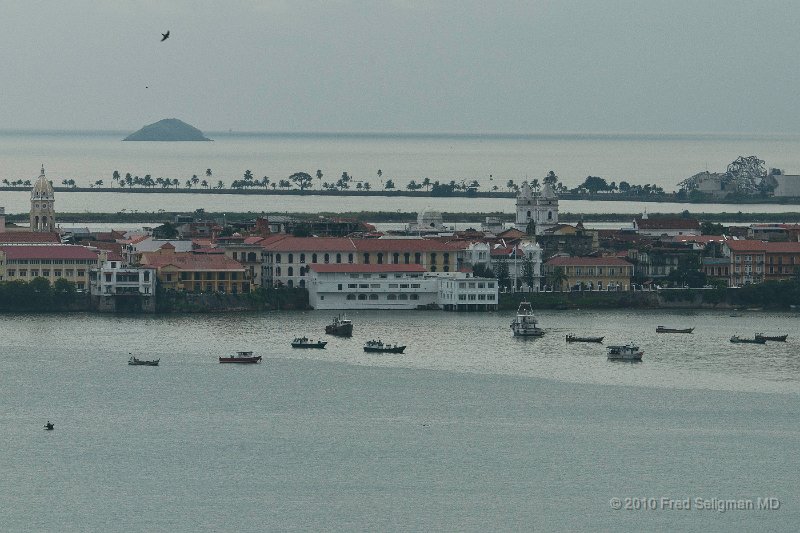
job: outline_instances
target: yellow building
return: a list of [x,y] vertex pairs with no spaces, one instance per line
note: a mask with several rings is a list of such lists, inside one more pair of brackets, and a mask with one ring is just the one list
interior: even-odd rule
[[563,280],[560,288],[574,288],[578,286],[591,290],[629,290],[631,283],[631,279],[634,274],[634,265],[624,260],[616,257],[555,257],[545,262],[545,284],[553,285],[553,273],[559,268],[563,274]]
[[46,278],[51,284],[60,278],[73,282],[78,290],[87,290],[89,286],[89,272],[91,268],[99,266],[103,261],[107,260],[108,252],[93,248],[71,245],[50,244],[52,245],[14,245],[0,246],[0,280],[5,281],[21,280],[28,282],[38,277]]
[[148,266],[156,269],[159,282],[163,288],[184,292],[205,293],[216,292],[238,294],[250,292],[250,281],[247,269],[237,262],[221,253],[175,252],[175,247],[167,243],[157,251],[143,253],[140,261],[142,266]]

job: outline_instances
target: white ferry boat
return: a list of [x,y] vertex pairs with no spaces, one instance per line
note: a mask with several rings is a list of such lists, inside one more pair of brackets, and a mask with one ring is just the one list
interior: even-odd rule
[[533,314],[532,308],[530,303],[526,301],[522,301],[519,305],[516,317],[510,326],[513,332],[514,336],[531,337],[540,337],[544,335],[544,330],[538,327],[538,323]]
[[642,360],[643,352],[639,347],[632,344],[631,342],[625,345],[611,346],[607,347],[608,360],[640,361]]

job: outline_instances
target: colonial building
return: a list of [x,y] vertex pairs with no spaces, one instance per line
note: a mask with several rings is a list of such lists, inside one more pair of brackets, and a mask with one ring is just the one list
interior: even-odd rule
[[488,310],[496,308],[498,299],[497,280],[473,277],[461,272],[430,273],[420,264],[335,264],[313,264],[309,266],[308,278],[309,304],[316,309],[411,309],[433,307],[449,310]]
[[250,280],[254,286],[261,286],[262,268],[262,248],[259,244],[265,238],[256,236],[245,237],[238,233],[234,233],[231,237],[221,237],[217,238],[215,243],[217,247],[224,251],[224,254],[243,265],[248,271]]
[[530,292],[538,292],[541,284],[542,251],[538,243],[527,241],[510,246],[495,245],[491,250],[492,269],[496,276],[501,270],[505,270],[511,283],[512,290],[522,290]]
[[545,262],[545,283],[549,283],[549,279],[558,267],[564,275],[562,287],[577,288],[582,288],[590,290],[629,290],[631,283],[631,279],[634,274],[634,265],[624,260],[616,257],[555,257]]
[[121,259],[104,261],[100,266],[90,268],[90,292],[94,306],[101,311],[115,311],[119,310],[155,312],[156,294],[156,273],[154,268],[139,268],[123,267]]
[[28,281],[38,277],[42,277],[53,283],[60,278],[73,282],[78,290],[87,290],[89,286],[89,272],[91,268],[98,266],[107,259],[107,253],[93,248],[81,246],[52,244],[53,245],[0,245],[0,280],[5,281],[21,280]]
[[738,286],[758,283],[771,280],[776,281],[790,279],[800,270],[800,242],[771,242],[748,240],[726,240],[723,245],[723,252],[729,262],[729,286]]
[[168,243],[162,246],[158,251],[143,253],[141,259],[141,266],[156,268],[157,276],[163,288],[184,292],[205,293],[211,293],[215,292],[237,294],[250,292],[250,282],[247,270],[239,263],[221,253],[176,252],[174,246]]
[[53,232],[55,228],[54,191],[52,184],[46,179],[44,168],[42,165],[40,176],[34,184],[31,194],[30,225],[31,231],[36,231]]
[[634,220],[634,230],[641,235],[656,237],[666,236],[689,235],[701,235],[700,225],[698,219],[686,218],[668,218],[664,217],[650,218],[645,214]]
[[521,231],[536,235],[543,234],[545,230],[558,224],[558,198],[550,185],[546,183],[542,188],[542,192],[534,192],[526,181],[520,188],[516,198],[516,228]]
[[287,237],[262,244],[263,273],[262,277],[264,285],[296,287],[306,287],[309,267],[314,264],[363,264],[420,265],[429,272],[453,272],[457,270],[457,257],[461,248],[455,245],[437,240],[417,238],[398,238],[362,239],[319,237]]

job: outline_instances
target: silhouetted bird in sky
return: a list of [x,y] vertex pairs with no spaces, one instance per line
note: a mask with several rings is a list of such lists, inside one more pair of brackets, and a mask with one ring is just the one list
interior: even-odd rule
[[162,37],[161,42],[162,42],[169,38],[170,33],[169,29],[167,32],[162,34]]

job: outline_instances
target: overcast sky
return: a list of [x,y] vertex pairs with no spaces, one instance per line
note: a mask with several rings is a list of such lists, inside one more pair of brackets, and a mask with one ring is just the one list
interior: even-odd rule
[[[600,1],[372,0],[262,0],[258,1],[132,0],[108,2],[81,0],[0,0],[0,129],[102,129],[131,131],[162,118],[177,117],[205,131],[498,132],[677,132],[800,133],[800,45],[800,2],[679,0],[675,1]],[[159,39],[168,29],[172,36],[162,44]]]

